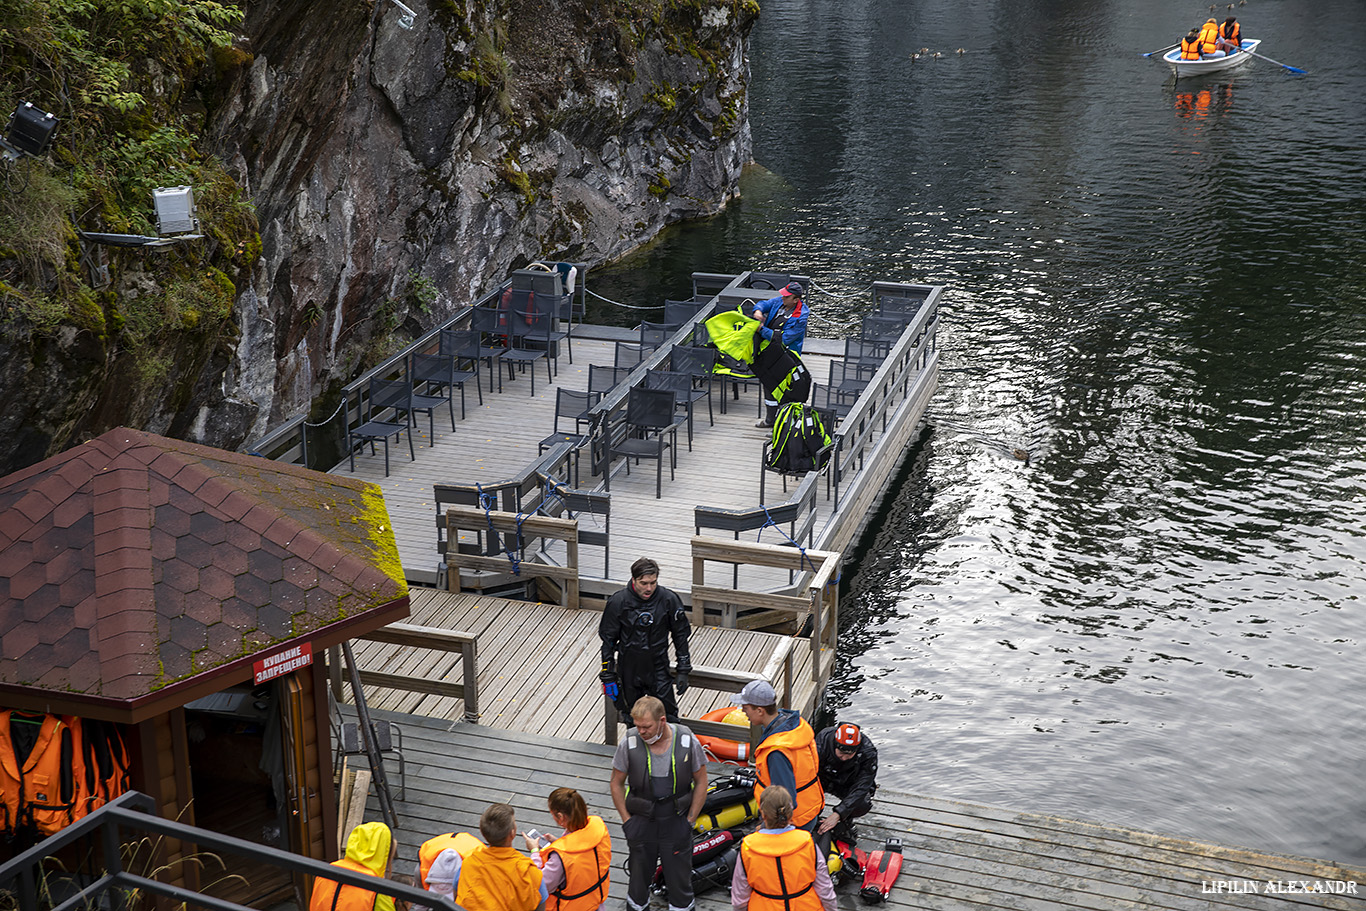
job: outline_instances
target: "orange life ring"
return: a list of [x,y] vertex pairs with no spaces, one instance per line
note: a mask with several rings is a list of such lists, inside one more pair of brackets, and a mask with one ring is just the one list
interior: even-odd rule
[[[743,742],[713,737],[698,735],[698,739],[708,753],[718,761],[748,762],[751,757],[750,746],[747,740]],[[703,720],[721,722],[730,714],[737,710],[732,705],[708,711],[701,716]]]

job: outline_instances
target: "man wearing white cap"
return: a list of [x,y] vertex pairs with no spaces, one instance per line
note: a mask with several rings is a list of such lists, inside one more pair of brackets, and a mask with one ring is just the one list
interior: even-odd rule
[[856,724],[845,722],[824,729],[816,735],[816,745],[820,764],[819,775],[824,792],[840,798],[839,806],[821,819],[815,832],[819,836],[833,833],[833,837],[854,844],[853,820],[870,812],[876,788],[878,757],[876,747]]
[[824,806],[824,795],[819,779],[819,762],[813,730],[795,709],[778,709],[776,694],[771,684],[763,680],[755,680],[747,684],[733,699],[752,724],[760,727],[762,739],[755,753],[756,777],[755,800],[769,784],[780,784],[795,796],[795,807],[791,820],[794,826],[813,832]]

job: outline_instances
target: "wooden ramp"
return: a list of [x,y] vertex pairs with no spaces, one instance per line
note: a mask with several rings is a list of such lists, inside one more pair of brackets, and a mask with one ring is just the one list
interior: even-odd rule
[[[1310,909],[1366,910],[1366,871],[1324,862],[1199,843],[1145,832],[945,800],[882,789],[873,813],[859,824],[863,845],[871,849],[891,834],[903,839],[905,866],[889,903],[890,908],[953,911],[1092,909],[1096,911],[1228,909],[1232,911],[1306,911]],[[594,744],[397,713],[376,713],[402,727],[407,768],[406,799],[395,804],[400,818],[398,872],[412,872],[421,841],[451,830],[477,831],[478,816],[490,802],[509,802],[516,810],[519,830],[556,831],[545,807],[549,791],[565,785],[581,791],[592,812],[605,818],[614,844],[614,873],[607,911],[625,909],[624,838],[607,789],[612,748]],[[1303,883],[1354,884],[1356,894],[1266,894],[1268,881]],[[728,892],[717,890],[698,896],[698,911],[728,911]],[[1217,882],[1258,885],[1258,894],[1206,892]],[[837,887],[841,909],[861,908],[853,883]],[[366,819],[380,819],[377,802],[371,799]],[[397,787],[397,762],[389,760],[390,783]]]
[[[482,726],[532,734],[603,742],[604,708],[598,676],[600,665],[599,612],[468,594],[413,589],[410,624],[473,633],[478,637],[479,706]],[[692,630],[691,658],[695,665],[760,674],[782,642],[790,637],[750,630],[703,627]],[[353,645],[358,664],[364,670],[428,679],[461,682],[461,658],[445,652],[360,640]],[[450,722],[464,717],[464,700],[367,686],[366,699],[371,708],[418,714]],[[794,652],[793,706],[808,715],[817,695],[812,677],[809,640],[802,639]],[[679,701],[683,717],[696,717],[713,708],[730,704],[730,695],[695,687]]]

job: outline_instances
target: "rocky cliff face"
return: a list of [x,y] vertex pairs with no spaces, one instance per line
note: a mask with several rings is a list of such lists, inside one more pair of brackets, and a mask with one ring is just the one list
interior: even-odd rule
[[[403,28],[404,9],[392,1],[281,0],[252,6],[244,28],[249,54],[214,119],[217,150],[257,204],[263,253],[237,305],[242,332],[230,365],[188,429],[191,437],[231,447],[303,408],[329,385],[349,380],[396,326],[431,326],[509,270],[541,258],[598,263],[629,251],[672,221],[715,212],[732,196],[751,149],[747,118],[745,39],[758,11],[752,0],[417,0],[411,29]],[[417,277],[438,293],[424,314],[406,290]]]

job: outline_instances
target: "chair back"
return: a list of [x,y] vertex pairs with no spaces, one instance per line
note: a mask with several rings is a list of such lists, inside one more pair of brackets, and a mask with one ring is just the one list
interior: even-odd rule
[[477,358],[479,354],[479,333],[473,330],[455,329],[443,329],[440,334],[439,341],[439,354],[449,357],[464,358]]
[[614,353],[614,366],[618,368],[626,367],[631,368],[640,364],[649,354],[652,348],[640,344],[621,342],[616,342]]
[[664,311],[664,322],[680,326],[709,305],[710,301],[696,301],[690,300],[686,301],[666,300]]
[[471,329],[479,333],[486,334],[507,335],[506,320],[502,311],[494,307],[473,307],[471,317]]
[[686,346],[675,346],[670,353],[670,367],[673,371],[685,374],[694,378],[711,376],[714,370],[716,355],[716,349]]
[[846,338],[844,346],[844,362],[858,364],[873,364],[880,365],[889,352],[890,342],[878,340],[861,338]]
[[689,400],[692,389],[692,383],[691,378],[688,374],[670,371],[652,369],[647,372],[645,380],[645,389],[652,389],[669,390],[674,394],[676,404],[684,403]]
[[748,288],[759,290],[771,290],[776,292],[784,287],[793,280],[792,275],[788,273],[764,272],[750,272]]
[[602,394],[597,392],[586,392],[562,388],[558,388],[556,397],[554,433],[563,433],[560,426],[561,418],[565,418],[574,422],[576,433],[580,424],[590,420],[589,411],[602,399]]
[[434,383],[450,386],[455,384],[454,356],[447,354],[426,354],[414,352],[410,356],[409,375],[413,383],[421,382]]
[[661,323],[642,321],[640,325],[640,344],[642,348],[654,349],[660,347],[681,327],[682,323]]
[[589,371],[588,388],[589,392],[605,395],[611,391],[623,379],[630,373],[631,367],[610,367],[598,365],[589,365]]
[[861,334],[862,339],[891,342],[898,338],[907,325],[906,319],[899,316],[890,316],[868,315],[863,318]]
[[389,380],[373,378],[369,382],[367,392],[369,414],[388,408],[394,408],[401,411],[410,409],[412,402],[412,386],[407,380]]
[[674,422],[675,394],[671,389],[650,389],[637,386],[630,389],[627,404],[626,421],[628,425],[648,430],[658,430],[666,427]]

